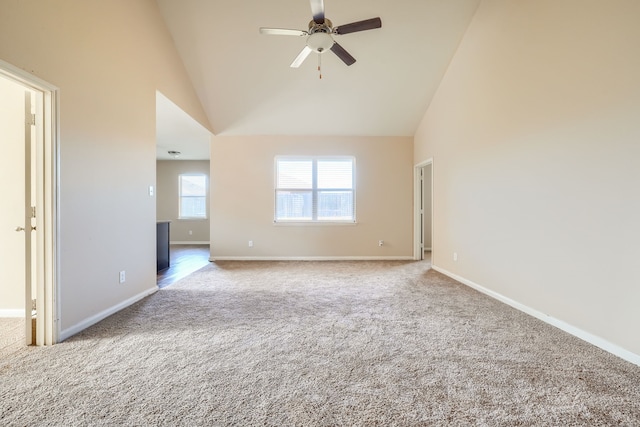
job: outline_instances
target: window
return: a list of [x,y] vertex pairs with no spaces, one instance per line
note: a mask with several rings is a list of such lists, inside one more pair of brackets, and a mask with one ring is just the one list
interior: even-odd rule
[[207,199],[206,195],[207,183],[207,177],[203,174],[181,174],[179,177],[179,219],[207,219]]
[[303,221],[322,222],[355,222],[355,176],[354,171],[355,159],[351,157],[276,157],[275,222],[299,222]]

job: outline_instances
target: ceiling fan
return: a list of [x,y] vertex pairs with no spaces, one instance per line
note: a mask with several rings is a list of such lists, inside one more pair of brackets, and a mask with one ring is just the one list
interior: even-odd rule
[[333,36],[346,34],[373,29],[381,28],[382,24],[379,17],[351,23],[335,27],[330,20],[325,18],[324,4],[324,0],[310,0],[311,7],[313,18],[310,22],[306,31],[302,30],[271,28],[260,27],[260,33],[268,35],[284,35],[291,36],[306,37],[306,45],[303,49],[290,65],[293,68],[297,68],[301,65],[311,52],[316,52],[320,54],[330,50],[335,54],[348,66],[356,62],[355,58],[351,55],[340,45],[334,40]]

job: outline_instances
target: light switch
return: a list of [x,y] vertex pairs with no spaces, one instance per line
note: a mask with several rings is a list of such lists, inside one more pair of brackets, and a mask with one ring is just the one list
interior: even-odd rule
[[149,186],[149,196],[153,196],[154,194],[154,188],[151,184],[151,186]]

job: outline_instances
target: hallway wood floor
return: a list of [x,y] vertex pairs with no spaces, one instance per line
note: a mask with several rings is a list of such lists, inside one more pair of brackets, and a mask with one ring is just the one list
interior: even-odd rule
[[201,268],[209,264],[209,245],[170,245],[170,267],[167,269],[157,274],[157,285],[161,288],[165,287],[183,278]]

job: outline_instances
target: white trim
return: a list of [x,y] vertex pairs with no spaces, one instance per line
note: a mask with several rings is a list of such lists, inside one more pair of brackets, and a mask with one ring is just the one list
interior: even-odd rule
[[275,221],[274,219],[273,224],[275,226],[303,226],[307,227],[324,226],[354,226],[358,225],[358,221],[331,221],[327,220],[317,221],[303,221],[285,220]]
[[43,202],[41,223],[44,227],[44,234],[39,237],[44,239],[43,248],[38,261],[44,280],[36,295],[39,305],[37,320],[38,324],[36,340],[37,345],[51,345],[57,343],[60,330],[59,319],[61,308],[59,297],[60,272],[58,255],[60,220],[59,210],[60,160],[59,146],[60,134],[60,122],[59,113],[60,109],[59,88],[37,77],[26,71],[0,59],[0,75],[18,83],[42,94],[43,98],[42,112],[43,116],[40,120],[42,127],[44,165],[39,178],[44,182],[44,195],[39,202]]
[[61,179],[60,166],[60,97],[59,90],[55,88],[45,94],[45,115],[51,119],[51,127],[47,135],[49,142],[48,151],[51,158],[47,163],[51,168],[47,173],[46,184],[52,193],[51,198],[46,199],[52,206],[46,206],[48,226],[52,230],[51,241],[47,246],[52,246],[52,252],[48,259],[47,273],[52,283],[50,290],[51,294],[47,306],[51,313],[52,321],[47,330],[52,345],[58,343],[61,330],[60,314],[62,310],[61,298],[59,298],[61,278],[59,256],[61,223],[60,218],[60,183]]
[[201,245],[209,245],[210,243],[210,241],[170,241],[170,245],[196,245],[194,244]]
[[113,314],[158,291],[159,287],[155,286],[154,287],[138,294],[122,302],[86,319],[75,325],[60,332],[59,338],[60,342],[65,340],[87,328],[103,320]]
[[413,245],[414,249],[413,254],[413,259],[418,261],[423,259],[423,253],[426,248],[422,248],[420,243],[423,237],[424,236],[420,236],[421,227],[420,220],[420,210],[423,193],[421,191],[418,171],[422,168],[431,165],[431,224],[432,232],[431,234],[433,242],[433,177],[433,157],[426,160],[415,165],[413,171],[414,177],[413,181],[414,193],[414,207],[413,212],[414,222]]
[[432,269],[441,273],[488,296],[508,305],[518,310],[534,317],[550,325],[558,328],[578,338],[636,365],[640,366],[640,355],[631,352],[617,345],[565,322],[523,304],[462,277],[448,271],[442,268],[432,265]]
[[56,91],[58,88],[41,79],[36,76],[31,74],[26,71],[0,59],[0,74],[14,81],[16,81],[30,88],[41,91]]
[[[353,155],[338,155],[328,156],[306,155],[276,155],[274,158],[274,179],[273,183],[274,187],[273,197],[273,221],[274,225],[314,225],[318,224],[331,225],[353,225],[357,224],[357,185],[356,178],[357,174],[356,163],[356,157]],[[332,161],[330,160],[343,161],[347,159],[351,159],[352,186],[350,190],[352,194],[352,219],[346,220],[321,220],[317,219],[317,203],[316,205],[317,194],[321,189],[318,188],[318,168],[317,166],[319,161]],[[311,191],[313,200],[312,214],[312,218],[307,220],[283,219],[278,220],[277,215],[277,195],[279,190],[284,191],[292,190],[297,191]],[[312,184],[311,188],[299,189],[288,189],[278,187],[278,165],[280,160],[308,161],[312,161]],[[326,187],[321,190],[329,190]],[[347,189],[338,189],[341,190],[349,190]]]
[[213,256],[208,259],[212,262],[219,261],[399,261],[413,260],[413,256],[317,256],[281,257],[266,256],[262,257],[258,256],[253,256],[249,257],[245,256]]
[[0,309],[0,318],[24,318],[25,316],[25,310],[23,309]]

